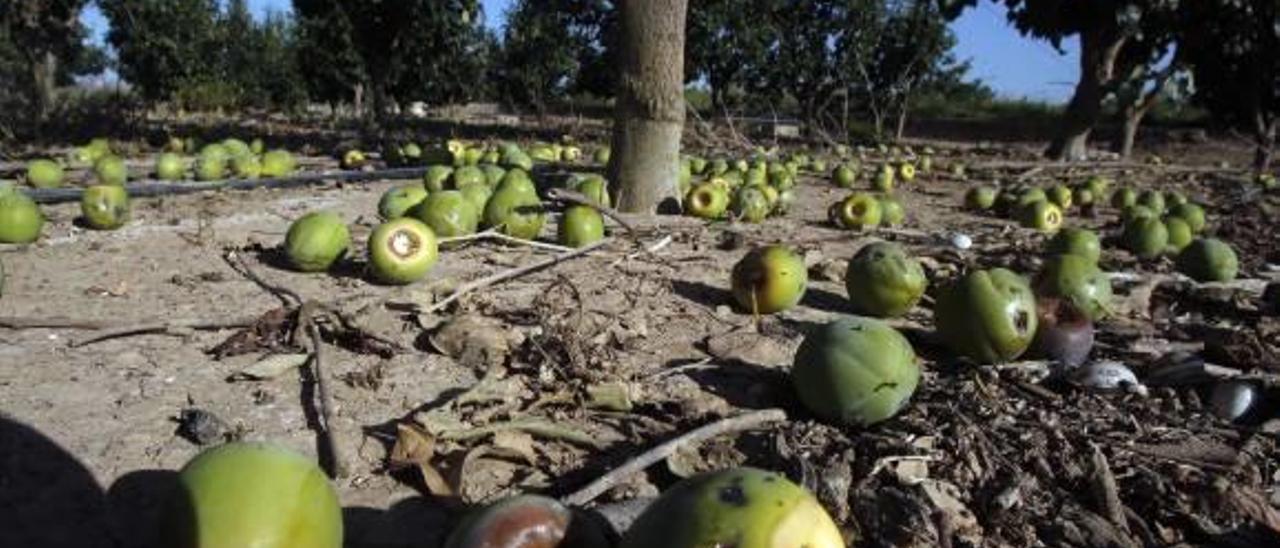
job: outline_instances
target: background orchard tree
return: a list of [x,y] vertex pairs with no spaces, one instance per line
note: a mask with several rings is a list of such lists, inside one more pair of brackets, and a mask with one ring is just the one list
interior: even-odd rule
[[686,45],[686,81],[703,81],[709,88],[712,111],[717,114],[725,114],[741,106],[748,95],[762,90],[756,77],[765,68],[767,52],[776,39],[776,34],[771,26],[753,15],[759,0],[705,0],[694,2],[689,6]]
[[86,31],[78,19],[88,0],[0,0],[0,81],[12,89],[0,91],[0,94],[11,94],[17,89],[13,99],[21,101],[0,107],[18,108],[31,113],[31,120],[37,127],[46,120],[53,107],[55,90],[59,83],[66,83],[73,74],[101,70],[103,62],[102,55],[85,44]]
[[617,68],[612,62],[615,45],[608,40],[616,34],[617,16],[613,3],[603,0],[517,0],[508,12],[502,45],[497,56],[498,97],[509,105],[531,108],[540,114],[544,113],[552,102],[564,100],[577,91],[604,97],[612,95],[614,78]]
[[663,200],[674,197],[677,191],[680,144],[685,114],[683,79],[687,0],[627,0],[620,3],[621,39],[619,53],[620,64],[612,141],[612,155],[608,169],[609,179],[613,184],[614,201],[622,212],[653,213]]
[[1204,0],[1187,4],[1186,21],[1180,37],[1181,49],[1193,68],[1196,101],[1208,109],[1221,121],[1252,130],[1256,148],[1254,166],[1260,172],[1270,168],[1280,113],[1280,8],[1274,0]]
[[298,64],[309,97],[313,100],[327,103],[332,107],[339,103],[350,102],[358,113],[363,109],[365,75],[361,59],[352,41],[353,31],[351,22],[340,5],[340,0],[292,0],[295,23],[298,58],[307,60]]
[[213,79],[212,65],[218,51],[217,4],[215,0],[99,0],[100,8],[110,25],[106,40],[116,50],[118,70],[121,77],[132,85],[149,102],[167,100],[182,87],[194,81]]

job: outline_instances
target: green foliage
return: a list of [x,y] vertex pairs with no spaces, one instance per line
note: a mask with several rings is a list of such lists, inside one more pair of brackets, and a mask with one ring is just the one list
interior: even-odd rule
[[79,20],[80,13],[88,0],[0,0],[0,82],[5,82],[0,87],[0,137],[9,132],[5,128],[37,127],[44,123],[55,105],[54,89],[57,85],[69,83],[73,76],[100,71],[104,63],[104,53],[85,44],[86,30]]
[[611,1],[603,0],[518,0],[509,10],[501,49],[498,54],[498,95],[505,102],[542,111],[551,103],[581,92],[598,96],[611,95],[613,90],[613,46],[608,40],[617,33],[617,15]]

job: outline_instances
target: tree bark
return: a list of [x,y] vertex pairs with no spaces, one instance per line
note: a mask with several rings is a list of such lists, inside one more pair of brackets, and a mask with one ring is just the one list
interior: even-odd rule
[[1255,114],[1255,149],[1254,168],[1258,173],[1262,173],[1270,169],[1277,130],[1277,124],[1280,120],[1275,117],[1270,117],[1260,111]]
[[1107,87],[1113,80],[1116,59],[1127,38],[1113,25],[1106,25],[1102,28],[1087,29],[1081,32],[1081,52],[1080,57],[1081,75],[1071,100],[1065,112],[1057,134],[1046,151],[1046,156],[1053,159],[1070,161],[1086,159],[1087,151],[1087,140],[1100,115]]
[[53,106],[56,87],[57,64],[58,60],[54,52],[50,51],[45,51],[41,53],[36,53],[31,63],[33,91],[33,103],[32,115],[36,127],[40,127],[48,118]]
[[618,209],[625,212],[654,213],[663,201],[677,197],[680,144],[685,113],[683,89],[684,51],[687,0],[622,0],[620,4],[622,45],[612,144],[612,155],[608,171]]

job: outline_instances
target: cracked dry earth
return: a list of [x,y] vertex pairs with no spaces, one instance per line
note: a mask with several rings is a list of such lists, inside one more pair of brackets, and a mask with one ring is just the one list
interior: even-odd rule
[[[1018,150],[956,148],[940,155],[938,168],[962,159],[973,166],[967,182],[929,173],[898,191],[909,213],[905,229],[865,234],[838,231],[825,222],[826,207],[846,193],[813,176],[803,179],[794,211],[759,225],[708,224],[684,217],[636,218],[636,236],[612,226],[613,242],[596,252],[468,295],[438,313],[423,310],[465,281],[549,257],[556,251],[476,241],[445,250],[426,281],[407,287],[373,286],[363,278],[363,242],[375,224],[376,201],[397,182],[222,193],[136,200],[133,221],[120,231],[99,234],[73,227],[76,205],[45,207],[50,220],[40,244],[0,252],[8,275],[0,313],[5,320],[63,318],[120,325],[151,322],[245,323],[281,307],[279,301],[233,268],[225,254],[234,249],[261,278],[342,311],[364,332],[399,348],[389,354],[329,340],[325,365],[353,475],[336,482],[345,510],[349,547],[433,547],[439,545],[465,505],[525,490],[565,495],[649,447],[702,424],[753,409],[783,408],[790,420],[684,449],[600,497],[600,503],[652,495],[692,472],[743,464],[778,470],[811,489],[859,546],[1280,546],[1280,476],[1274,414],[1243,424],[1224,423],[1209,413],[1205,378],[1151,385],[1148,393],[1094,391],[1042,378],[1035,363],[979,368],[958,361],[935,340],[927,305],[897,323],[924,361],[924,380],[905,413],[870,430],[845,430],[817,422],[794,400],[785,372],[805,330],[846,310],[843,268],[858,247],[877,238],[897,241],[922,258],[933,287],[967,267],[1001,265],[1029,275],[1038,268],[1043,237],[1002,220],[960,212],[961,195],[971,184],[1014,180],[1044,185],[1105,173],[1134,186],[1182,189],[1209,202],[1213,229],[1241,252],[1244,283],[1223,287],[1151,282],[1172,271],[1168,260],[1143,263],[1108,245],[1103,268],[1132,275],[1116,280],[1122,313],[1102,325],[1095,357],[1118,360],[1148,380],[1181,350],[1253,376],[1274,399],[1280,319],[1262,300],[1277,254],[1273,196],[1244,193],[1232,174],[1137,166],[1028,170]],[[201,448],[176,433],[184,409],[210,413],[207,437],[270,440],[316,456],[315,386],[307,368],[285,367],[261,381],[241,374],[270,352],[253,348],[217,359],[210,353],[238,330],[183,328],[95,341],[95,330],[11,327],[0,328],[0,532],[2,546],[153,546],[157,514],[178,468]],[[799,308],[756,321],[728,306],[732,264],[754,245],[783,242],[805,255],[811,286]],[[274,250],[293,218],[323,207],[351,221],[357,252],[333,274],[298,274],[282,268]],[[1113,212],[1068,221],[1116,233]],[[955,250],[946,237],[956,231],[972,236],[972,249]],[[408,432],[423,438],[417,451],[393,450]],[[668,237],[672,242],[651,255],[638,250]],[[287,339],[275,351],[291,353]]]

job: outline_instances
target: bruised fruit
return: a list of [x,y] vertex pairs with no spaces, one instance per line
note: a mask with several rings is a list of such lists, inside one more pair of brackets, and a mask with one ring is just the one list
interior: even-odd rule
[[612,545],[610,538],[617,535],[609,527],[571,510],[555,499],[537,495],[518,495],[504,499],[472,512],[454,529],[444,544],[444,548],[594,548]]
[[161,545],[176,548],[340,548],[343,543],[343,515],[338,496],[321,469],[310,459],[286,449],[261,443],[234,442],[203,451],[184,466],[178,475],[178,489],[164,508]]
[[684,207],[687,213],[693,216],[705,219],[718,219],[724,214],[728,207],[729,200],[727,191],[719,185],[708,182],[695,186],[686,197]]
[[1112,195],[1110,201],[1111,206],[1116,209],[1123,209],[1137,204],[1137,192],[1130,188],[1118,188]]
[[415,184],[393,188],[384,193],[379,201],[378,208],[379,216],[384,220],[400,218],[427,198],[428,192],[420,185]]
[[839,425],[865,427],[890,418],[900,411],[914,392],[920,380],[921,371],[912,347],[903,335],[881,320],[851,316],[837,319],[818,328],[806,336],[797,350],[791,376],[801,402],[812,412],[825,420]]
[[15,244],[25,244],[34,242],[39,238],[45,221],[44,217],[37,204],[26,194],[13,189],[0,188],[0,243]]
[[1049,257],[1034,281],[1034,289],[1039,296],[1061,298],[1070,302],[1095,321],[1105,316],[1109,307],[1112,296],[1110,281],[1106,274],[1099,269],[1095,262],[1086,257],[1068,254]]
[[1047,201],[1038,200],[1022,207],[1020,222],[1023,227],[1034,229],[1043,233],[1054,233],[1060,228],[1063,221],[1062,213],[1059,207]]
[[965,207],[971,210],[978,211],[988,210],[995,204],[998,193],[996,189],[989,187],[972,187],[966,193],[964,199]]
[[1234,280],[1238,273],[1238,258],[1231,246],[1221,240],[1210,238],[1201,238],[1194,241],[1179,253],[1177,257],[1177,267],[1180,272],[1200,282],[1225,282]]
[[855,311],[863,315],[879,317],[890,317],[901,316],[916,305],[924,294],[928,281],[919,261],[908,255],[900,245],[887,242],[878,242],[863,246],[850,261],[846,273],[845,282],[849,297]]
[[843,548],[845,544],[838,527],[812,494],[778,474],[748,467],[741,467],[700,474],[683,480],[665,492],[642,513],[623,536],[619,548],[704,548],[717,547],[754,548]]
[[1206,222],[1206,217],[1203,208],[1197,204],[1188,202],[1173,206],[1170,211],[1170,215],[1178,217],[1184,220],[1189,226],[1193,233],[1199,233],[1204,229]]
[[905,210],[899,201],[890,196],[884,196],[879,199],[880,203],[882,216],[882,223],[886,226],[892,227],[900,225],[905,221]]
[[26,180],[32,187],[39,188],[55,188],[61,186],[63,181],[64,173],[62,166],[53,160],[45,159],[32,160],[27,166],[26,175]]
[[1171,216],[1164,219],[1164,223],[1167,234],[1167,246],[1170,253],[1175,255],[1192,242],[1194,238],[1194,234],[1190,226],[1184,219],[1175,216]]
[[174,181],[182,179],[185,175],[186,167],[184,160],[178,155],[170,152],[166,152],[159,155],[156,160],[155,167],[155,175],[157,179],[168,181]]
[[846,198],[837,205],[836,218],[838,226],[848,229],[860,230],[878,227],[882,219],[882,213],[879,201],[873,195],[862,193],[854,193]]
[[583,205],[575,205],[567,208],[560,220],[559,233],[559,240],[562,245],[576,248],[585,246],[600,240],[604,237],[604,221],[600,213],[594,208]]
[[294,222],[290,227],[286,235],[284,251],[291,264],[298,270],[304,272],[318,272],[328,270],[348,249],[350,242],[348,227],[335,212],[313,212],[305,215]]
[[84,221],[89,227],[99,230],[113,230],[121,227],[129,220],[130,212],[130,206],[128,192],[122,186],[110,185],[94,185],[85,189],[82,195],[81,204],[81,209]]
[[745,186],[736,192],[730,206],[734,216],[745,222],[754,223],[762,222],[768,215],[772,208],[767,196],[761,187],[751,186]]
[[1101,242],[1099,237],[1092,231],[1085,229],[1071,227],[1061,230],[1048,242],[1048,252],[1053,255],[1070,254],[1085,258],[1096,264],[1099,260],[1101,255]]
[[1121,239],[1126,249],[1142,259],[1149,259],[1156,258],[1165,251],[1168,241],[1168,235],[1167,228],[1159,219],[1150,217],[1138,217],[1125,224]]
[[377,281],[390,284],[408,284],[421,279],[428,273],[435,263],[438,256],[438,244],[436,236],[430,227],[415,218],[403,217],[381,224],[370,234],[368,241],[368,251],[369,267],[372,275]]
[[105,156],[97,161],[94,165],[93,171],[97,180],[100,184],[122,186],[128,181],[128,170],[122,158],[115,156]]
[[454,238],[474,233],[479,223],[478,211],[461,191],[449,190],[430,194],[410,214],[430,227],[437,238]]
[[790,308],[798,303],[806,291],[808,278],[803,259],[784,246],[774,245],[752,250],[734,266],[731,278],[732,291],[737,303],[742,310],[754,314],[770,314]]
[[970,272],[941,291],[935,307],[935,320],[939,333],[951,349],[960,354],[981,364],[1000,363],[1015,359],[1025,352],[1036,332],[1037,322],[1035,297],[1027,281],[1018,274],[1003,268]]
[[1078,367],[1086,362],[1094,344],[1094,327],[1088,316],[1069,301],[1051,297],[1038,299],[1038,328],[1029,353],[1036,358],[1052,360],[1070,368]]

